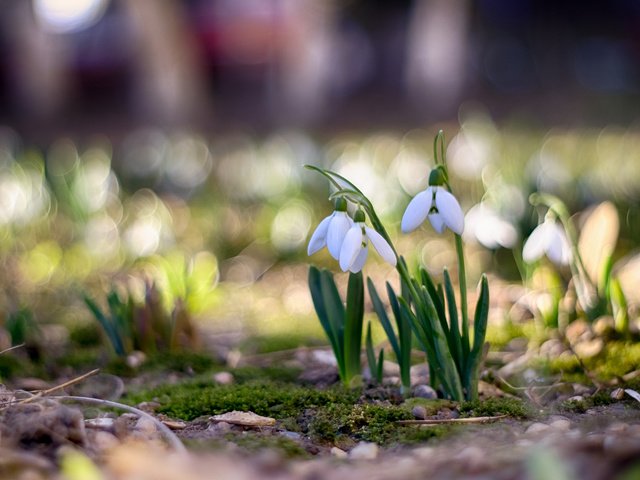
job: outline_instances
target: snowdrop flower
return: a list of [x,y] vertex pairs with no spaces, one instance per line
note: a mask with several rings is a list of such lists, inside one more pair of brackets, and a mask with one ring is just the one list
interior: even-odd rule
[[465,217],[465,238],[475,240],[487,248],[492,249],[497,249],[498,247],[509,248],[513,248],[518,239],[518,234],[516,228],[509,222],[501,217],[494,209],[483,202],[482,202],[470,208]]
[[386,240],[375,230],[365,225],[365,216],[363,210],[358,210],[355,215],[354,224],[348,231],[344,239],[340,253],[339,261],[341,270],[356,273],[362,269],[367,259],[369,241],[373,245],[378,254],[387,262],[393,266],[395,266],[397,262],[396,256],[393,250]]
[[549,259],[553,262],[560,265],[568,264],[571,258],[571,248],[564,230],[552,219],[547,218],[544,222],[539,225],[534,229],[524,245],[523,250],[523,260],[528,263],[534,262],[546,254]]
[[343,241],[348,230],[352,227],[353,223],[352,219],[347,215],[347,203],[343,198],[339,198],[336,202],[336,209],[333,213],[322,220],[312,235],[308,245],[308,255],[312,255],[326,246],[334,259],[338,260]]
[[401,229],[405,234],[414,230],[428,218],[434,229],[439,233],[443,233],[446,227],[461,236],[464,228],[464,216],[461,208],[456,198],[442,186],[444,182],[444,177],[442,173],[439,169],[433,169],[429,179],[429,187],[415,196],[408,205],[403,216],[401,224]]

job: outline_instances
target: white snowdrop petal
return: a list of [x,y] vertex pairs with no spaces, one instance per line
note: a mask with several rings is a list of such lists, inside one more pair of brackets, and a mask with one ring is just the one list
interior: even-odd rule
[[570,245],[563,230],[559,225],[550,223],[548,227],[548,242],[546,252],[549,259],[553,262],[559,265],[564,265],[568,263],[571,257]]
[[385,261],[393,266],[395,266],[397,262],[396,256],[391,247],[385,239],[374,229],[369,227],[365,227],[365,230],[367,237],[378,253]]
[[431,189],[428,189],[417,194],[409,203],[403,215],[401,226],[402,232],[407,233],[416,229],[419,225],[425,221],[432,203],[432,196]]
[[328,229],[326,242],[329,252],[335,259],[339,259],[342,244],[347,233],[353,224],[353,222],[346,212],[341,212],[339,211],[334,213],[329,225]]
[[549,232],[547,223],[545,222],[536,227],[526,241],[523,248],[523,260],[528,263],[533,263],[543,256],[547,248],[549,240]]
[[353,261],[352,265],[349,267],[349,271],[353,273],[357,273],[362,270],[367,259],[368,253],[368,247],[365,247],[361,249]]
[[345,272],[349,270],[361,249],[362,247],[362,227],[358,224],[354,224],[345,235],[339,257],[339,262],[341,270]]
[[444,231],[446,226],[444,221],[442,217],[439,213],[432,213],[428,215],[428,218],[432,226],[437,233],[442,234]]
[[458,201],[453,194],[442,188],[438,188],[435,199],[436,207],[446,226],[454,232],[461,236],[464,228],[464,215]]
[[328,227],[330,222],[332,218],[332,214],[322,220],[318,225],[312,235],[309,242],[307,251],[308,255],[312,255],[321,249],[326,245]]

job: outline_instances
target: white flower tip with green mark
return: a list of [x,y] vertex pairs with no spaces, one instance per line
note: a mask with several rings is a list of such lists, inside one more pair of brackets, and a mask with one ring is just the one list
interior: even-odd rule
[[533,230],[523,247],[523,260],[528,263],[532,263],[538,260],[545,254],[554,263],[561,265],[565,265],[569,263],[571,259],[571,248],[565,232],[555,221],[550,220],[546,220]]
[[363,223],[359,222],[354,224],[347,233],[341,248],[339,261],[341,270],[356,273],[362,270],[368,255],[368,244],[370,242],[381,257],[387,262],[393,266],[397,264],[397,259],[393,250],[387,241],[375,230],[367,226]]
[[405,233],[413,231],[428,217],[434,229],[439,233],[443,233],[446,227],[450,229],[455,233],[461,235],[464,229],[464,215],[457,199],[449,192],[443,188],[438,186],[429,186],[427,189],[417,194],[411,201],[407,207],[403,216],[401,224],[401,230]]

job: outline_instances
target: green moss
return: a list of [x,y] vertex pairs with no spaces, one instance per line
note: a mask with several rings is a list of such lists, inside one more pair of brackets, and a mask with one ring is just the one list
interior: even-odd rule
[[533,409],[527,404],[521,400],[514,398],[506,398],[492,397],[487,399],[467,402],[462,402],[458,408],[462,417],[475,417],[490,416],[507,415],[514,418],[525,419],[533,417],[534,413]]
[[263,367],[245,366],[231,370],[237,383],[246,383],[252,381],[271,381],[279,383],[292,383],[296,382],[302,370],[296,367],[274,366]]
[[387,445],[399,443],[406,444],[421,442],[442,434],[447,429],[439,428],[422,428],[418,426],[396,424],[400,420],[410,420],[414,418],[407,409],[399,406],[375,405],[368,404],[348,405],[330,405],[316,411],[309,426],[309,433],[316,441],[332,443],[340,443],[342,437],[373,442],[383,445]]
[[[605,345],[601,353],[595,357],[583,359],[584,368],[601,380],[610,380],[624,375],[636,369],[640,362],[640,342],[609,341]],[[546,361],[537,361],[533,366],[549,376],[561,373],[564,381],[579,383],[591,383],[577,357],[569,352]]]
[[70,338],[71,342],[80,347],[96,347],[104,344],[102,332],[96,323],[83,323],[83,324],[76,326],[70,330]]
[[175,418],[191,420],[200,416],[218,414],[234,410],[251,411],[257,414],[282,419],[300,416],[304,409],[318,407],[336,403],[354,403],[359,393],[338,387],[326,390],[273,383],[263,381],[229,385],[214,385],[205,381],[195,381],[176,385],[164,386],[130,396],[128,401],[135,403],[156,398],[162,405],[158,411]]
[[445,408],[450,409],[456,409],[457,403],[450,400],[440,399],[411,398],[410,398],[409,398],[400,406],[410,412],[417,406],[425,407],[426,415],[430,416],[436,415],[439,411]]
[[29,362],[18,358],[18,357],[8,354],[0,355],[0,380],[12,378],[15,375],[25,375],[25,372],[30,370]]
[[210,355],[194,352],[165,352],[163,353],[150,356],[142,366],[142,370],[147,371],[156,371],[156,370],[193,373],[200,374],[211,370],[218,364]]
[[312,338],[307,335],[292,334],[294,335],[267,335],[253,336],[249,338],[240,345],[241,351],[262,354],[294,349],[304,346],[311,346],[326,345],[326,341]]
[[225,440],[232,442],[245,451],[249,453],[254,453],[268,449],[278,451],[284,458],[310,458],[309,454],[298,442],[280,435],[268,435],[251,432],[233,432],[225,435]]

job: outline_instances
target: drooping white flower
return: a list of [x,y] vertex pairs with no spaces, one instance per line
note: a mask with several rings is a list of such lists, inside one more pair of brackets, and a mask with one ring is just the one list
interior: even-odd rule
[[414,230],[428,218],[434,229],[439,233],[443,233],[447,227],[455,233],[461,235],[464,228],[464,216],[461,208],[455,196],[441,186],[435,185],[430,185],[427,189],[417,194],[411,201],[407,207],[403,216],[401,224],[401,229],[405,234]]
[[482,202],[470,208],[465,217],[465,238],[475,241],[490,249],[496,249],[500,247],[507,248],[512,248],[518,240],[518,233],[513,224],[503,218],[491,207],[483,202]]
[[345,237],[342,246],[339,259],[340,267],[344,272],[349,271],[353,273],[359,272],[363,267],[366,261],[368,254],[368,246],[369,241],[381,257],[387,262],[393,266],[397,264],[397,258],[392,248],[382,235],[375,230],[365,225],[364,211],[359,210],[356,212],[354,225],[350,228]]
[[334,259],[338,260],[343,241],[347,232],[353,226],[353,221],[347,214],[347,205],[345,199],[338,199],[336,202],[336,209],[333,213],[322,220],[313,233],[308,245],[308,255],[312,255],[326,246]]
[[534,262],[546,254],[549,259],[553,262],[560,265],[567,265],[571,259],[571,247],[565,232],[558,223],[551,219],[544,219],[546,220],[535,228],[525,243],[523,249],[523,260],[528,263]]

